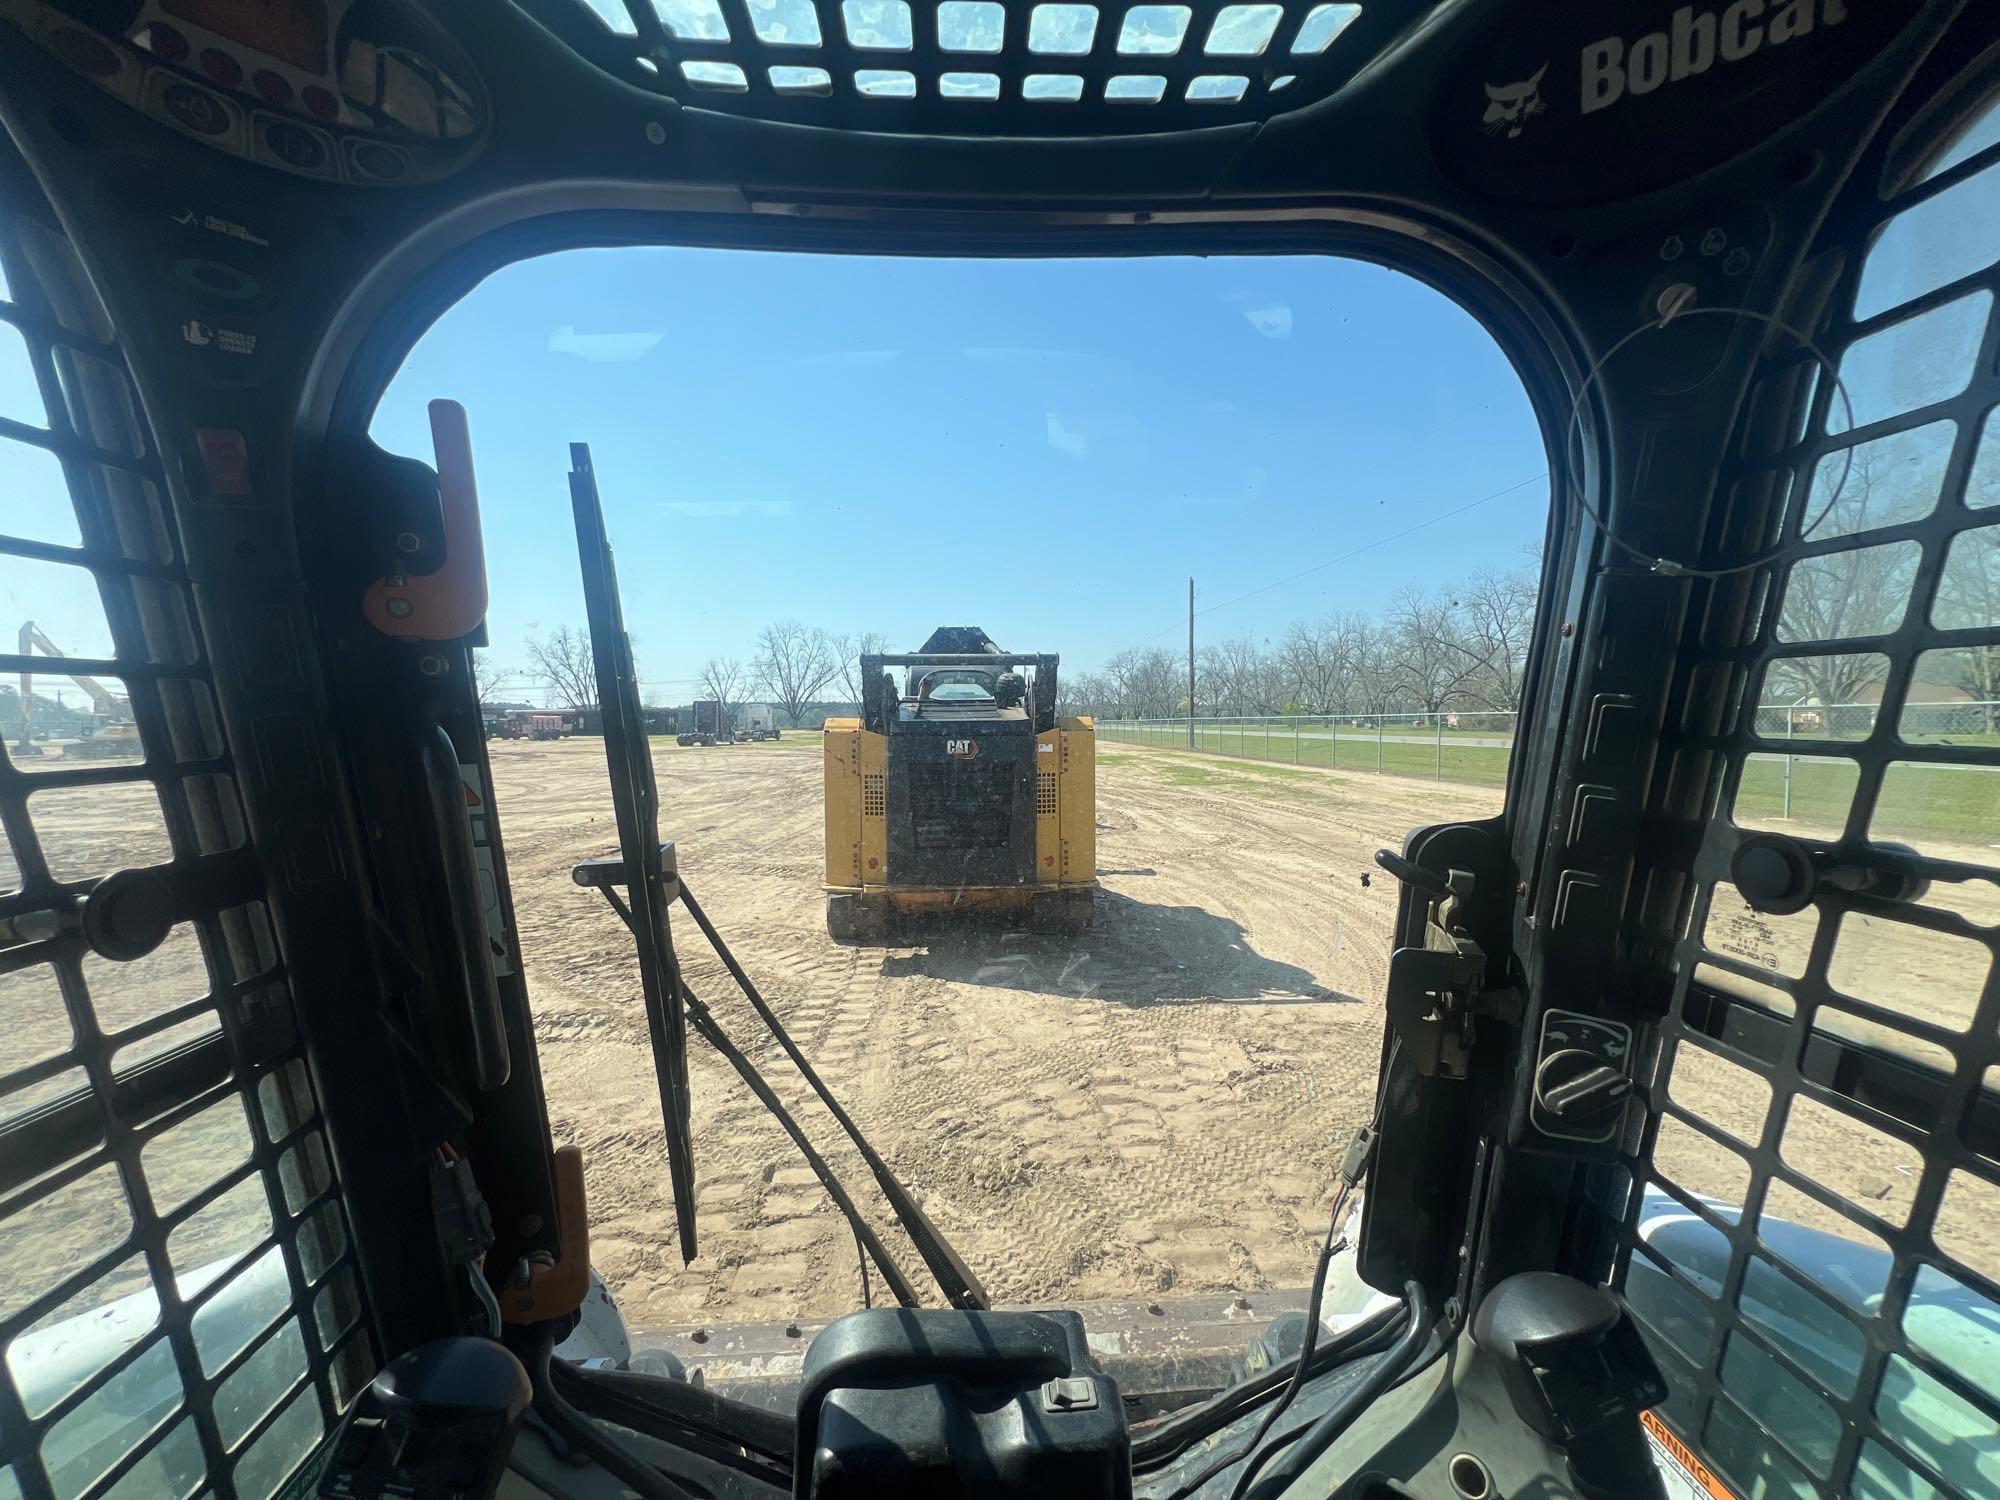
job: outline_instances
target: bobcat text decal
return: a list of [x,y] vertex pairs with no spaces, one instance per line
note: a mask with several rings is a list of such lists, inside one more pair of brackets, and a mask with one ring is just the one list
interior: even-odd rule
[[1848,0],[1736,0],[1724,7],[1703,10],[1691,5],[1674,11],[1667,28],[1630,41],[1614,35],[1584,47],[1581,60],[1581,113],[1586,115],[1611,107],[1628,95],[1638,96],[1704,73],[1719,63],[1734,63],[1811,34],[1818,27],[1833,27],[1849,19]]

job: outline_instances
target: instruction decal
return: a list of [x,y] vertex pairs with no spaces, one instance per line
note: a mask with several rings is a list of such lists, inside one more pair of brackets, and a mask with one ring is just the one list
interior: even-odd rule
[[191,207],[184,207],[177,213],[169,215],[170,221],[180,227],[198,227],[219,235],[263,248],[269,248],[270,241],[242,224],[210,213],[199,213]]
[[196,347],[213,347],[223,353],[234,355],[255,355],[258,341],[256,334],[245,330],[224,328],[196,319],[181,324],[181,335],[185,343]]
[[1737,1500],[1734,1492],[1721,1482],[1697,1454],[1651,1411],[1640,1412],[1640,1419],[1669,1500]]
[[1772,923],[1762,914],[1744,903],[1742,911],[1723,914],[1719,911],[1712,915],[1707,936],[1710,943],[1720,951],[1767,969],[1782,972],[1778,935]]
[[499,892],[489,804],[479,766],[474,763],[460,762],[459,768],[472,830],[481,904],[488,947],[495,977],[511,976],[515,971],[505,939],[506,925]]

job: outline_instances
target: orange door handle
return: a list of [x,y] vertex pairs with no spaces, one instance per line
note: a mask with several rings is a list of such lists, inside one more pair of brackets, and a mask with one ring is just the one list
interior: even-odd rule
[[429,574],[377,578],[364,595],[364,614],[371,625],[387,636],[412,640],[454,640],[473,632],[485,618],[488,594],[482,535],[466,413],[458,402],[439,399],[429,403],[442,517],[442,564]]

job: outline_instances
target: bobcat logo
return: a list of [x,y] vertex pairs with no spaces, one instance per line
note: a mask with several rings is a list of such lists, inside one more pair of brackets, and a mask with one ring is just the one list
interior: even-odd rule
[[1547,106],[1540,93],[1540,85],[1549,65],[1545,64],[1533,76],[1522,82],[1503,85],[1486,84],[1485,89],[1489,102],[1483,117],[1483,123],[1488,134],[1498,134],[1503,130],[1509,139],[1520,137],[1528,120],[1547,111]]

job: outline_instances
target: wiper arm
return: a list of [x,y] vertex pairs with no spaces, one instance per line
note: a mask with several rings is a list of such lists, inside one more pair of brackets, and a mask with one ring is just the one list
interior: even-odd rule
[[[662,850],[662,862],[668,870],[668,901],[678,899],[694,919],[765,1025],[865,1159],[896,1219],[917,1250],[950,1305],[982,1311],[989,1306],[988,1296],[969,1268],[933,1224],[806,1059],[675,870],[672,844]],[[784,1129],[852,1227],[858,1240],[902,1306],[916,1306],[919,1300],[907,1278],[853,1202],[833,1170],[747,1056],[729,1039],[712,1012],[682,980],[679,987],[688,1024],[721,1053]],[[631,910],[613,887],[622,882],[621,861],[608,859],[583,862],[572,873],[578,884],[599,888],[619,915],[631,925]]]
[[622,881],[631,898],[624,915],[635,939],[643,996],[656,1067],[672,1196],[683,1263],[695,1258],[694,1185],[683,998],[666,913],[666,893],[657,823],[657,792],[632,655],[588,446],[572,443],[570,485],[606,755],[621,856]]
[[789,1135],[849,1222],[866,1259],[873,1259],[900,1304],[917,1305],[915,1291],[828,1165],[756,1069],[686,985],[672,943],[666,908],[676,898],[684,904],[759,1016],[866,1161],[894,1215],[952,1307],[983,1310],[990,1305],[984,1289],[812,1068],[677,874],[671,845],[658,841],[656,785],[632,659],[588,446],[572,443],[571,489],[599,689],[599,702],[621,851],[617,858],[586,861],[572,870],[576,883],[601,890],[634,934],[659,1080],[672,1187],[684,1262],[696,1255],[685,1033],[690,1024],[723,1055]]
[[988,1295],[962,1259],[934,1226],[911,1195],[817,1074],[714,928],[684,880],[680,883],[681,901],[775,1039],[830,1112],[863,1157],[896,1218],[951,1306],[985,1311],[990,1305]]
[[[920,1302],[910,1281],[858,1209],[830,1165],[813,1146],[794,1117],[748,1058],[731,1040],[710,1011],[682,979],[677,981],[687,1023],[726,1059],[783,1128],[850,1225],[865,1256],[874,1262],[899,1304],[914,1307]],[[614,887],[622,882],[621,860],[590,860],[576,866],[572,875],[577,884],[599,889],[627,926],[633,926],[631,908]],[[661,861],[669,872],[670,900],[686,893],[674,871],[673,845],[662,846]]]

